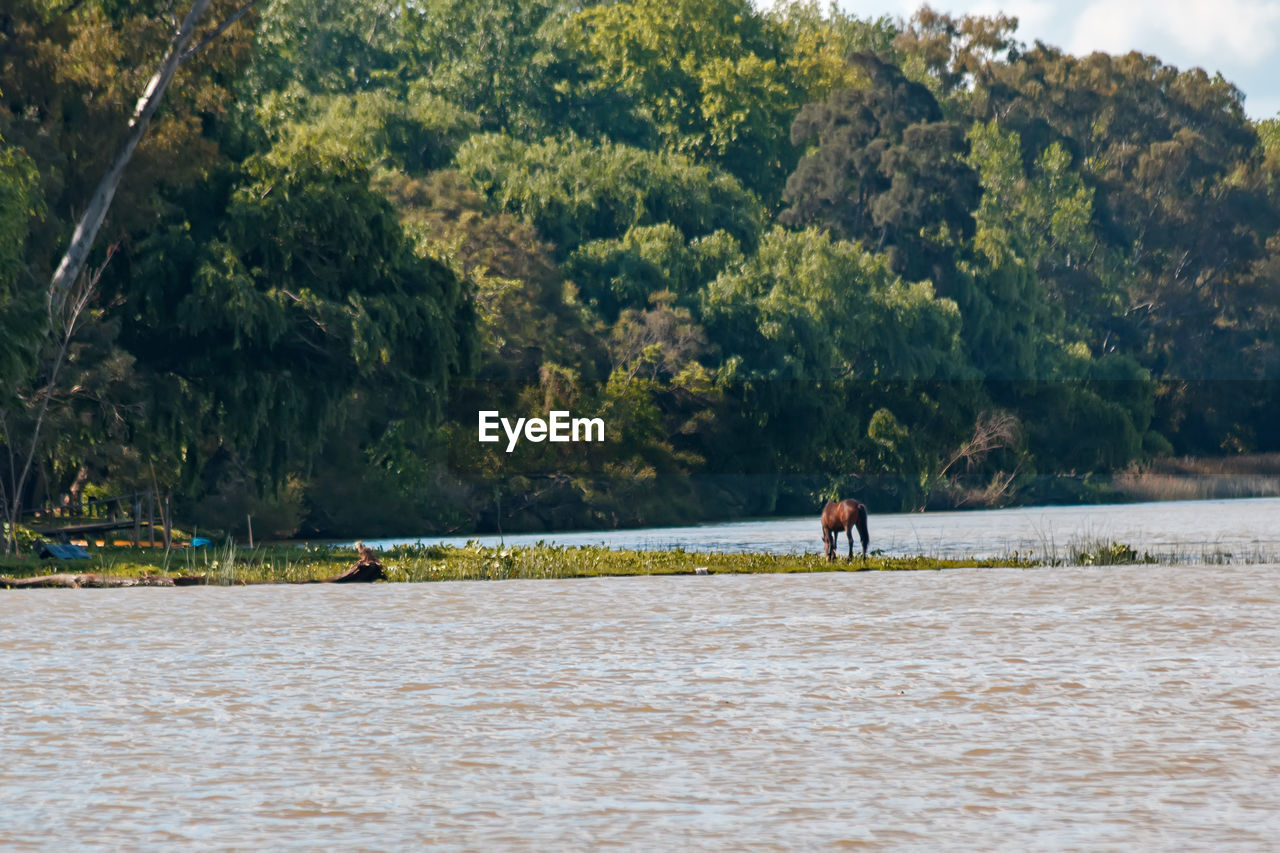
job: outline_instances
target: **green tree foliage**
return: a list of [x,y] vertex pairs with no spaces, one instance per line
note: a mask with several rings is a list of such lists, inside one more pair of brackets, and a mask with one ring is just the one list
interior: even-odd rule
[[[157,3],[123,4],[96,2],[53,4],[32,0],[16,0],[5,8],[6,29],[0,36],[0,79],[3,83],[0,135],[23,149],[35,164],[40,181],[37,194],[48,214],[43,227],[32,232],[27,254],[29,268],[41,280],[51,273],[67,242],[76,212],[82,209],[128,129],[127,119],[153,71],[171,27],[168,5]],[[253,35],[251,20],[228,30],[181,67],[165,99],[165,109],[138,146],[103,231],[116,236],[145,224],[165,205],[155,188],[188,186],[202,179],[220,158],[219,144],[209,130],[227,119],[231,79],[246,60]],[[220,20],[237,5],[231,0],[217,0],[209,15]]]
[[[1108,256],[1120,259],[1118,288],[1101,275],[1102,288],[1091,288],[1088,275],[1074,291],[1107,294],[1103,304],[1089,306],[1090,345],[1097,352],[1130,353],[1158,378],[1191,381],[1176,393],[1162,394],[1156,424],[1184,453],[1259,447],[1257,433],[1227,438],[1228,429],[1196,426],[1225,404],[1211,380],[1254,379],[1265,374],[1264,329],[1256,320],[1275,314],[1276,295],[1257,272],[1266,265],[1266,240],[1278,224],[1274,196],[1267,195],[1263,152],[1253,126],[1245,119],[1238,89],[1197,69],[1184,72],[1144,55],[1073,57],[1040,45],[1012,63],[991,65],[973,102],[981,117],[999,115],[1003,126],[1020,132],[1026,158],[1060,140],[1086,184],[1095,189],[1094,227]],[[1232,386],[1240,396],[1226,407],[1242,415],[1256,407],[1257,395],[1239,381]],[[1106,302],[1121,303],[1109,312]]]
[[[25,261],[25,253],[28,235],[37,216],[36,193],[38,178],[34,164],[22,149],[6,145],[0,136],[0,339],[0,377],[12,379],[22,374],[25,360],[39,330],[39,305]],[[12,389],[13,381],[7,381],[4,393]]]
[[[1024,143],[1034,147],[1057,138],[1072,154],[1086,178],[1097,190],[1098,221],[1109,245],[1121,252],[1133,276],[1128,295],[1131,329],[1115,328],[1112,343],[1141,355],[1156,370],[1203,377],[1209,365],[1225,365],[1234,330],[1244,318],[1237,315],[1213,322],[1236,302],[1230,295],[1259,256],[1272,219],[1261,214],[1265,207],[1255,182],[1256,135],[1242,112],[1240,92],[1220,77],[1212,78],[1199,69],[1183,72],[1144,55],[1073,57],[1039,45],[1011,64],[994,66],[979,105],[985,115],[1001,115],[1004,126],[1021,132]],[[1045,78],[1059,81],[1051,91],[1042,84]]]
[[168,399],[154,401],[153,410],[162,434],[181,435],[196,454],[199,436],[219,435],[221,444],[249,461],[266,482],[279,482],[291,465],[308,460],[352,400],[366,395],[393,399],[401,416],[439,409],[450,378],[471,366],[474,308],[459,279],[439,263],[415,257],[390,205],[368,187],[368,173],[360,166],[304,147],[275,149],[248,162],[220,217],[200,228],[184,224],[169,227],[145,241],[116,287],[132,322],[123,339]]
[[910,78],[927,86],[944,106],[949,117],[962,119],[968,110],[968,100],[977,82],[986,78],[994,66],[1018,61],[1022,47],[1013,39],[1018,20],[1005,15],[956,17],[925,5],[920,8],[893,41],[893,60]]
[[705,332],[686,309],[673,308],[674,295],[664,291],[654,295],[652,307],[647,310],[629,309],[622,314],[610,333],[609,350],[614,370],[628,380],[639,377],[654,380],[675,378],[691,364],[696,364],[707,354],[708,346]]
[[[89,255],[113,196],[117,204],[105,223],[115,239],[105,253],[108,258],[128,228],[138,227],[163,210],[162,185],[178,187],[196,182],[218,161],[219,149],[209,132],[225,117],[226,77],[246,53],[248,29],[238,29],[225,38],[200,12],[226,17],[236,6],[231,0],[193,5],[179,28],[172,4],[95,2],[63,4],[24,2],[9,5],[0,18],[0,68],[7,87],[0,112],[0,132],[24,152],[14,163],[33,163],[38,181],[28,194],[43,215],[42,228],[29,230],[22,273],[12,282],[18,290],[0,325],[21,325],[12,342],[22,353],[22,363],[3,376],[7,397],[0,408],[0,431],[8,464],[2,498],[10,522],[36,499],[51,504],[70,470],[75,472],[67,497],[83,489],[91,461],[111,457],[113,476],[136,474],[129,448],[103,455],[103,447],[127,437],[125,389],[132,389],[131,358],[113,343],[120,323],[94,304],[100,267]],[[171,90],[162,119],[150,126],[153,110]],[[50,288],[33,286],[49,279],[59,257],[64,258]],[[125,163],[133,167],[123,185],[119,182]],[[187,54],[173,49],[192,44]]]
[[1280,116],[1256,123],[1256,127],[1261,155],[1263,160],[1263,177],[1273,198],[1280,190]]
[[1101,319],[1121,311],[1121,293],[1107,293],[1099,277],[1084,274],[1101,252],[1093,230],[1093,193],[1069,167],[1069,157],[1060,143],[1053,143],[1033,164],[1029,174],[1024,166],[1018,133],[1005,133],[993,122],[974,125],[969,134],[971,149],[969,161],[978,174],[983,194],[976,213],[975,256],[967,270],[979,281],[965,292],[974,300],[961,308],[972,333],[968,336],[974,363],[991,379],[1054,378],[1053,351],[1077,343]]
[[1027,167],[1018,133],[1002,132],[995,121],[972,126],[970,162],[979,174],[983,195],[978,208],[973,260],[962,266],[975,282],[965,292],[971,300],[962,307],[971,359],[989,381],[988,392],[996,403],[1020,414],[1032,457],[1057,460],[1071,469],[1090,470],[1123,465],[1143,452],[1143,436],[1153,416],[1150,377],[1131,356],[1116,352],[1094,333],[1124,314],[1124,264],[1097,236],[1094,220],[1094,192],[1070,166],[1070,158],[1062,144],[1054,141]]
[[600,344],[591,334],[591,324],[574,288],[556,264],[550,247],[541,241],[532,226],[507,213],[489,214],[482,199],[459,172],[445,169],[420,180],[393,173],[382,176],[378,182],[400,211],[406,233],[415,241],[418,255],[446,260],[473,288],[480,336],[477,378],[487,382],[536,381],[544,362],[589,366],[601,359]]
[[855,378],[867,380],[957,378],[969,375],[957,350],[960,315],[954,301],[937,298],[929,282],[905,283],[889,267],[884,259],[853,243],[833,239],[814,229],[794,233],[776,228],[768,233],[757,254],[721,275],[707,290],[703,315],[715,338],[740,357],[729,378],[800,380]]
[[[860,80],[855,68],[846,61],[848,57],[857,54],[869,53],[887,61],[896,61],[898,53],[893,44],[900,31],[889,14],[873,19],[861,19],[842,11],[834,4],[823,4],[816,0],[784,0],[771,5],[767,13],[771,23],[782,31],[784,41],[791,45],[792,56],[824,67],[826,79],[823,84],[830,90],[858,84]],[[810,92],[812,98],[822,92]]]
[[[749,424],[751,451],[740,456],[765,470],[818,470],[840,480],[856,473],[866,476],[890,475],[894,482],[886,491],[897,492],[904,482],[923,483],[932,464],[923,449],[936,445],[959,426],[952,414],[968,411],[963,380],[977,377],[964,361],[959,339],[961,319],[954,301],[937,298],[927,281],[908,285],[889,268],[885,258],[812,229],[800,232],[771,230],[754,256],[722,274],[707,290],[702,316],[710,338],[720,343],[725,357],[716,379],[742,407],[740,417]],[[908,441],[886,439],[885,424],[904,421],[915,425]],[[942,415],[939,392],[954,408]],[[913,506],[919,492],[897,496]]]
[[870,77],[869,87],[837,91],[821,103],[806,105],[791,128],[794,143],[812,146],[788,181],[784,199],[790,205],[780,218],[790,225],[818,224],[832,229],[842,237],[863,241],[871,250],[889,252],[893,269],[909,279],[930,278],[944,294],[953,295],[954,252],[961,241],[971,238],[974,229],[972,211],[978,200],[977,176],[965,162],[964,126],[943,120],[941,109],[928,89],[907,79],[898,68],[867,54],[856,59]]
[[[273,531],[332,535],[680,522],[717,513],[811,512],[819,497],[856,490],[878,511],[1012,495],[1053,498],[1040,476],[1110,471],[1157,453],[1279,450],[1280,138],[1276,120],[1249,123],[1229,82],[1141,55],[1080,57],[1015,41],[1015,20],[920,11],[908,23],[860,19],[810,0],[759,7],[741,0],[513,3],[509,0],[272,0],[184,65],[120,192],[92,269],[117,245],[85,324],[66,342],[46,334],[46,282],[173,24],[162,2],[13,0],[0,18],[0,365],[5,381],[1,446],[30,425],[46,387],[51,442],[37,458],[24,500],[151,485],[176,489],[181,513],[232,528],[248,513]],[[510,454],[474,440],[477,412],[496,409],[510,417],[543,417],[553,408],[606,419],[605,445],[524,444]],[[44,382],[52,354],[66,351],[62,382]],[[214,0],[221,19],[236,0]]]
[[[595,125],[580,106],[577,82],[581,77],[575,57],[561,46],[565,33],[562,28],[566,15],[564,4],[550,0],[517,3],[510,0],[430,0],[409,10],[408,21],[413,30],[411,46],[414,73],[432,92],[479,116],[486,130],[506,132],[521,138],[533,138],[585,119],[590,127]],[[607,102],[593,104],[608,113]]]
[[814,9],[797,7],[770,17],[745,0],[634,0],[596,6],[580,13],[574,22],[582,33],[577,43],[598,88],[625,96],[636,118],[649,125],[664,148],[720,166],[772,205],[798,156],[787,140],[787,126],[802,104],[854,79],[842,60],[852,36],[849,19],[835,15],[845,28],[826,26]]
[[366,165],[417,174],[449,166],[460,143],[478,129],[479,119],[430,92],[416,80],[402,95],[385,89],[336,95],[314,95],[295,85],[265,96],[255,118],[273,143],[332,150],[336,156],[353,157]]
[[273,0],[265,5],[254,46],[255,58],[247,83],[257,93],[284,90],[294,84],[311,93],[354,93],[382,87],[398,80],[405,62],[404,51],[417,5],[399,0]]
[[471,138],[457,153],[457,166],[498,209],[513,213],[533,224],[563,257],[587,241],[622,237],[631,227],[669,223],[687,240],[723,231],[745,246],[753,246],[762,225],[762,209],[733,177],[677,154],[651,152],[618,143],[593,143],[575,137],[529,145],[507,136],[483,135]]
[[6,289],[0,293],[6,299],[12,298],[14,286],[23,271],[24,249],[32,221],[36,215],[34,192],[37,181],[36,169],[30,158],[20,148],[9,146],[0,137],[0,284]]
[[601,318],[611,322],[623,308],[642,309],[654,294],[668,292],[684,306],[696,305],[700,290],[730,263],[742,257],[741,243],[722,230],[686,241],[680,231],[668,221],[660,224],[632,226],[621,238],[592,240],[578,247],[565,261],[564,270],[576,282],[581,282],[583,298]]

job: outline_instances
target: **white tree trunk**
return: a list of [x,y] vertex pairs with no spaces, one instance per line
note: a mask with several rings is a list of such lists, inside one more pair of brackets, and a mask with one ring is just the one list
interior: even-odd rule
[[85,267],[90,251],[127,166],[145,132],[186,52],[186,47],[199,22],[213,0],[194,0],[190,10],[172,37],[160,66],[138,101],[129,124],[129,135],[101,179],[74,231],[71,242],[51,281],[51,300],[57,300],[79,276]]

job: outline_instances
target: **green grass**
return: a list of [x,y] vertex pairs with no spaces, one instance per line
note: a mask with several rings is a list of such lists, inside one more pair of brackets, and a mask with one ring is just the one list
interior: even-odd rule
[[[1071,543],[1063,552],[1051,546],[1039,554],[1014,554],[999,558],[944,558],[933,556],[885,556],[829,561],[819,554],[783,555],[748,553],[707,553],[679,550],[616,550],[598,546],[567,547],[542,543],[530,547],[414,545],[400,546],[378,553],[390,582],[419,582],[659,575],[775,573],[938,570],[967,567],[1101,566],[1140,563],[1180,563],[1273,562],[1276,555],[1210,553],[1162,554],[1154,556],[1121,543],[1088,539]],[[92,559],[75,561],[38,560],[30,557],[0,557],[0,574],[18,578],[63,572],[78,574],[94,573],[122,577],[157,575],[199,577],[211,585],[309,582],[333,577],[352,567],[358,558],[351,548],[326,545],[313,546],[277,545],[246,548],[229,541],[209,548],[164,550],[126,547],[91,548]]]
[[[702,570],[712,574],[791,573],[806,572],[935,570],[962,567],[1026,567],[1034,564],[1031,560],[1017,557],[989,560],[875,556],[830,562],[818,554],[791,556],[687,552],[682,550],[626,551],[595,546],[571,547],[542,544],[529,547],[487,547],[471,544],[461,547],[413,545],[395,547],[379,554],[391,582],[416,582],[695,574]],[[76,561],[36,560],[32,558],[0,558],[0,574],[21,577],[59,572],[133,576],[143,575],[202,576],[212,585],[304,582],[332,577],[351,567],[357,558],[353,549],[330,546],[261,546],[250,549],[230,543],[201,549],[160,550],[106,547],[89,549],[93,559]]]
[[556,578],[694,574],[702,570],[712,574],[736,574],[862,571],[933,570],[966,566],[1030,566],[1029,562],[1014,559],[992,560],[946,560],[923,557],[870,557],[865,561],[856,557],[851,563],[841,559],[831,563],[817,554],[793,556],[688,552],[681,550],[642,551],[615,550],[596,546],[568,547],[542,544],[530,547],[482,547],[477,544],[454,549],[435,546],[400,547],[387,552],[383,560],[390,580],[410,581]]

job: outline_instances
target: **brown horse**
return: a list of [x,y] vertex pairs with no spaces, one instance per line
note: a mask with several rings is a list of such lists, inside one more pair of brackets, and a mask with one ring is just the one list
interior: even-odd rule
[[852,530],[856,526],[860,536],[862,547],[862,557],[866,558],[869,539],[867,521],[867,511],[864,505],[853,499],[847,499],[837,503],[828,501],[821,514],[821,524],[825,551],[829,560],[835,560],[839,532],[843,530],[848,540],[849,548],[849,561],[853,556],[853,547]]

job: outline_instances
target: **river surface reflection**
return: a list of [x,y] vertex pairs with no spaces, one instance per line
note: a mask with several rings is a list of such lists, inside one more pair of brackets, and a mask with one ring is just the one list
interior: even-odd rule
[[6,592],[0,604],[0,849],[210,849],[311,848],[566,849],[824,849],[855,844],[879,848],[1267,848],[1280,833],[1280,566],[1257,564],[792,575],[732,575],[419,584]]
[[[943,557],[998,557],[1017,552],[1037,556],[1063,556],[1072,546],[1117,541],[1176,562],[1228,555],[1236,559],[1280,555],[1280,498],[1209,500],[1082,506],[1020,507],[1011,509],[870,515],[871,547],[890,555],[925,555]],[[666,549],[679,547],[692,551],[763,552],[785,554],[822,551],[816,510],[812,517],[762,520],[665,528],[469,537],[418,537],[383,539],[370,543],[377,547],[419,542],[460,545],[474,538],[488,545],[503,543],[518,545],[545,541],[568,545],[599,545],[627,549]],[[840,537],[842,553],[848,544]]]

